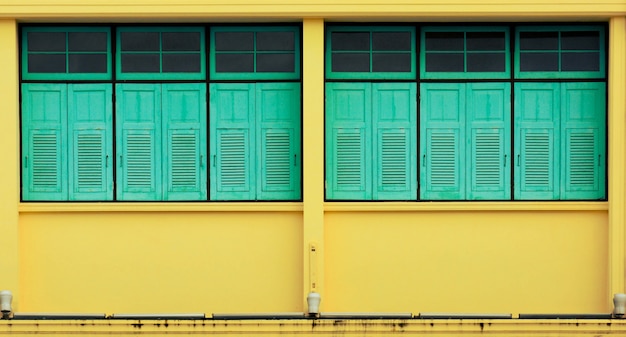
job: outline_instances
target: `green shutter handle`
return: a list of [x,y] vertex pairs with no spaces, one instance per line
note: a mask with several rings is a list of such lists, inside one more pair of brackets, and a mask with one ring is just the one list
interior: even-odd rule
[[109,155],[106,155],[105,162],[105,167],[108,168],[109,166]]
[[202,168],[204,167],[203,162],[203,155],[200,155],[200,167]]
[[124,156],[120,155],[119,166],[122,167],[123,167],[123,157]]
[[504,158],[504,167],[506,167],[507,161],[507,156],[505,153]]
[[519,168],[520,164],[520,156],[518,153],[517,158],[517,165]]
[[213,167],[216,167],[216,155],[214,155],[213,158]]
[[601,155],[598,155],[598,167],[601,167]]
[[25,156],[25,161],[24,159],[25,164],[25,168],[28,168],[28,156]]
[[425,165],[426,163],[426,156],[425,154],[423,156],[422,165],[423,167],[427,166]]
[[297,165],[297,154],[294,154],[294,167],[298,166]]

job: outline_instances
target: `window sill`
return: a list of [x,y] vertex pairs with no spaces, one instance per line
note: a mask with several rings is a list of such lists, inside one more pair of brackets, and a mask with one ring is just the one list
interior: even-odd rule
[[519,202],[509,201],[488,202],[326,202],[324,206],[325,211],[355,211],[364,212],[368,211],[372,212],[425,211],[606,211],[609,209],[607,201],[569,201],[565,202],[547,201]]
[[65,202],[61,203],[57,202],[45,203],[37,202],[20,203],[18,209],[20,213],[55,212],[302,212],[303,208],[302,202],[209,202],[156,202],[152,203],[142,202],[104,202],[100,203],[92,202],[87,203]]

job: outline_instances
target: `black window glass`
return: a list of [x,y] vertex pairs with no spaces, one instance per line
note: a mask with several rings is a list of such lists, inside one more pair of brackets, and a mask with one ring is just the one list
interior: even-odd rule
[[431,72],[464,72],[464,53],[426,53],[426,71]]
[[505,72],[505,53],[468,53],[467,56],[467,72]]
[[196,53],[175,53],[171,54],[162,54],[162,72],[168,72],[193,73],[200,72],[201,69],[200,64],[200,54]]
[[468,32],[466,36],[467,50],[470,51],[492,51],[505,50],[505,44],[506,44],[504,32]]
[[160,40],[159,33],[153,32],[121,32],[121,51],[160,51]]
[[218,51],[254,51],[254,32],[216,32],[214,36],[215,50]]
[[201,47],[201,34],[198,32],[163,32],[162,35],[162,51],[200,51]]
[[334,32],[331,35],[331,49],[334,51],[370,51],[370,32]]
[[106,52],[108,49],[108,45],[107,40],[108,34],[104,32],[69,32],[68,35],[68,50],[71,52]]
[[28,71],[32,73],[66,73],[66,58],[65,54],[29,54],[28,57]]
[[372,60],[372,72],[411,72],[411,53],[373,53]]
[[122,65],[121,69],[123,73],[156,73],[160,72],[160,54],[121,54],[121,61]]
[[332,53],[332,72],[370,72],[370,57],[369,53]]
[[69,54],[69,73],[107,73],[107,54]]
[[536,53],[520,53],[520,71],[559,71],[559,62],[558,53],[554,52],[554,53],[545,52],[545,53],[538,52]]
[[599,50],[600,46],[600,36],[599,32],[595,31],[577,31],[573,32],[561,32],[561,50]]
[[215,54],[215,68],[217,72],[254,72],[254,54]]
[[257,32],[256,39],[256,47],[257,51],[295,51],[295,36],[294,32]]
[[519,44],[521,50],[558,50],[559,46],[558,36],[558,32],[520,32],[520,39]]
[[464,51],[464,32],[427,32],[425,35],[425,43],[427,51]]
[[28,51],[35,52],[66,52],[66,33],[62,32],[29,32],[27,36],[28,40]]
[[376,51],[411,51],[411,32],[372,32],[372,49]]
[[294,54],[257,54],[256,65],[256,72],[293,72],[295,69]]
[[562,53],[561,58],[561,71],[600,71],[600,52],[580,52],[578,53]]

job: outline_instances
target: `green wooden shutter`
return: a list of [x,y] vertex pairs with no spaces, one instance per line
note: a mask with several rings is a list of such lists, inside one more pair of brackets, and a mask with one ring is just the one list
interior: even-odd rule
[[415,200],[417,196],[417,134],[416,130],[417,106],[416,83],[373,83],[372,87],[373,103],[372,133],[373,137],[373,150],[372,165],[374,190],[373,188],[373,200]]
[[567,200],[580,199],[605,199],[605,192],[606,152],[605,148],[606,108],[605,102],[606,98],[605,83],[562,83],[561,90],[562,120],[561,125],[561,155],[562,159],[561,172],[561,199]]
[[515,88],[515,140],[514,199],[519,200],[554,200],[559,198],[559,138],[560,108],[559,83],[516,83]]
[[207,195],[206,180],[206,84],[162,84],[162,99],[163,105],[162,116],[163,120],[162,135],[164,139],[162,158],[163,172],[164,200],[206,200]]
[[67,84],[22,84],[22,158],[23,200],[68,200],[67,139]]
[[296,200],[301,198],[301,168],[300,113],[300,83],[256,83],[256,101],[257,139],[256,143],[257,163],[256,172],[257,200]]
[[113,181],[112,148],[113,144],[112,135],[112,86],[108,84],[68,84],[68,104],[69,166],[69,200],[113,200]]
[[358,200],[372,200],[371,143],[371,115],[372,103],[370,83],[326,83],[326,144],[327,148],[326,169],[326,195],[327,199]]
[[421,183],[420,196],[422,200],[461,200],[465,198],[465,173],[466,168],[464,160],[465,148],[465,85],[448,83],[422,83],[420,90],[421,120],[420,127],[421,131],[420,142],[421,168],[420,179]]
[[510,139],[511,135],[510,128],[510,83],[467,83],[467,128],[469,145],[466,149],[466,159],[470,166],[467,170],[467,200],[510,200]]
[[116,121],[117,139],[116,144],[117,158],[117,200],[132,200],[145,201],[162,199],[161,166],[161,84],[116,84]]
[[232,83],[210,84],[210,144],[211,168],[210,172],[211,200],[253,200],[256,194],[253,174],[256,157],[252,150],[252,143],[256,135],[254,126],[255,120],[255,89],[254,84],[242,83],[233,84]]

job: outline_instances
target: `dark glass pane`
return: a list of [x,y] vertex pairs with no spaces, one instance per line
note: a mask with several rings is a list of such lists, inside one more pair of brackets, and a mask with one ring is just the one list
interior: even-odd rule
[[505,72],[505,53],[467,53],[467,72]]
[[66,52],[66,32],[31,32],[27,34],[28,42],[28,51],[37,52]]
[[69,54],[69,73],[107,73],[107,54]]
[[426,72],[464,72],[464,53],[426,53]]
[[176,53],[172,54],[162,54],[162,71],[170,73],[172,72],[191,73],[196,73],[200,72],[201,68],[200,64],[201,58],[199,53]]
[[373,50],[378,51],[411,51],[411,42],[412,34],[409,32],[373,32],[372,38]]
[[102,32],[69,32],[68,35],[68,50],[71,52],[104,52],[108,51],[108,45],[107,41],[108,33]]
[[160,54],[122,54],[121,58],[122,66],[122,72],[125,73],[160,73]]
[[295,72],[295,61],[294,54],[257,54],[256,72]]
[[520,53],[520,71],[558,71],[558,53],[554,52],[555,53]]
[[411,67],[412,53],[373,53],[372,60],[372,64],[373,72],[409,72],[412,70]]
[[254,33],[250,32],[216,32],[214,37],[215,41],[215,51],[254,51]]
[[65,54],[28,54],[28,72],[33,73],[66,73],[66,59]]
[[198,32],[163,32],[162,35],[162,51],[200,51],[201,41],[201,34]]
[[331,35],[331,49],[334,51],[370,51],[370,32],[333,32]]
[[561,58],[561,71],[600,71],[600,52],[585,52],[583,53],[562,53]]
[[254,72],[254,54],[215,54],[215,67],[217,72]]
[[295,51],[295,36],[294,32],[258,32],[256,36],[257,42],[256,47],[257,51]]
[[558,32],[521,32],[519,45],[521,50],[558,50],[559,46],[558,39]]
[[121,32],[121,51],[160,51],[160,40],[159,33],[153,32]]
[[595,31],[581,31],[577,32],[561,32],[561,50],[599,50],[600,46],[600,36],[599,32]]
[[425,35],[425,43],[427,51],[464,51],[464,32],[427,32]]
[[332,72],[370,72],[370,62],[369,53],[332,53]]
[[466,36],[467,50],[470,51],[494,51],[505,50],[505,44],[506,44],[504,32],[468,32]]

